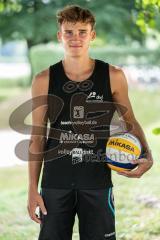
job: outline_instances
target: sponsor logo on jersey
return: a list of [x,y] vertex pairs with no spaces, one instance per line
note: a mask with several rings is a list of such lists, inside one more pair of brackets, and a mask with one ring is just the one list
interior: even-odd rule
[[74,106],[73,113],[73,117],[75,118],[79,118],[77,119],[81,118],[84,118],[84,106]]
[[86,99],[87,102],[90,101],[103,102],[103,95],[99,95],[95,92],[90,92]]
[[83,161],[83,156],[86,156],[86,154],[93,154],[93,150],[91,149],[74,148],[73,148],[71,152],[72,156],[72,164],[76,164]]
[[86,143],[94,142],[94,134],[79,134],[75,133],[77,134],[73,133],[61,133],[60,138],[60,142],[62,143],[64,142],[68,143],[73,142],[71,143],[76,142],[85,142],[83,143],[88,142]]

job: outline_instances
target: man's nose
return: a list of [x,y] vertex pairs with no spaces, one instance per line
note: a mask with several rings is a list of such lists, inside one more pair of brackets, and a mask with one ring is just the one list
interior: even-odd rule
[[77,39],[79,37],[79,33],[78,32],[74,32],[76,33],[73,33],[73,38]]

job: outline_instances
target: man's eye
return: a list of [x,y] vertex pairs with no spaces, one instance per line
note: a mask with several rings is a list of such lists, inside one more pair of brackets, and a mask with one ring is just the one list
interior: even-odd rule
[[86,34],[86,31],[81,31],[80,34]]
[[71,31],[67,31],[66,34],[72,34],[72,32]]

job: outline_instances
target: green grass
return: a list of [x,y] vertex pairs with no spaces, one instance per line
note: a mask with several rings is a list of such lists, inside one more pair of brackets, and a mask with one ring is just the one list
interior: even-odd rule
[[12,98],[20,94],[21,94],[22,91],[24,91],[24,88],[20,87],[16,86],[18,87],[4,87],[0,88],[0,103],[10,98]]
[[28,86],[29,86],[29,84],[31,81],[29,76],[20,76],[22,77],[12,78],[3,78],[5,79],[1,78],[0,81],[0,88],[9,88],[7,89],[11,88],[22,87],[22,88]]
[[[0,187],[1,191],[0,198],[0,240],[12,240],[10,239],[19,240],[33,240],[37,239],[39,230],[39,225],[31,221],[28,216],[27,207],[26,209],[27,203],[27,170],[26,166],[17,166],[19,167],[5,168],[1,169],[0,180]],[[75,224],[74,229],[75,240],[76,239],[77,233],[77,224]]]
[[159,89],[152,91],[146,90],[130,89],[129,92],[129,96],[131,100],[132,105],[134,110],[135,115],[138,120],[142,125],[142,127],[145,127],[149,125],[158,121],[159,121],[160,117],[159,112],[160,114],[160,103],[159,105],[160,99],[160,89]]

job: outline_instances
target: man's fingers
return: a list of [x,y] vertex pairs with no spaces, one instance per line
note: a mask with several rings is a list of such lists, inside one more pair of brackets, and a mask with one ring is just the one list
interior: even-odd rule
[[141,159],[132,160],[131,163],[134,164],[148,163],[151,163],[149,162],[151,161],[146,158],[139,158]]
[[132,160],[131,163],[134,164],[139,164],[140,162],[140,160]]
[[41,210],[44,215],[47,215],[47,211],[45,207],[43,199],[41,198],[39,202],[39,206]]
[[130,171],[116,172],[120,175],[121,175],[132,178],[140,178],[142,174],[141,175],[138,171],[134,170],[136,171]]
[[30,218],[34,221],[40,224],[41,222],[41,220],[39,219],[37,214],[35,213],[36,207],[28,207],[30,206],[27,207]]
[[41,221],[36,214],[37,213],[32,213],[30,216],[32,220],[40,224],[41,222]]

